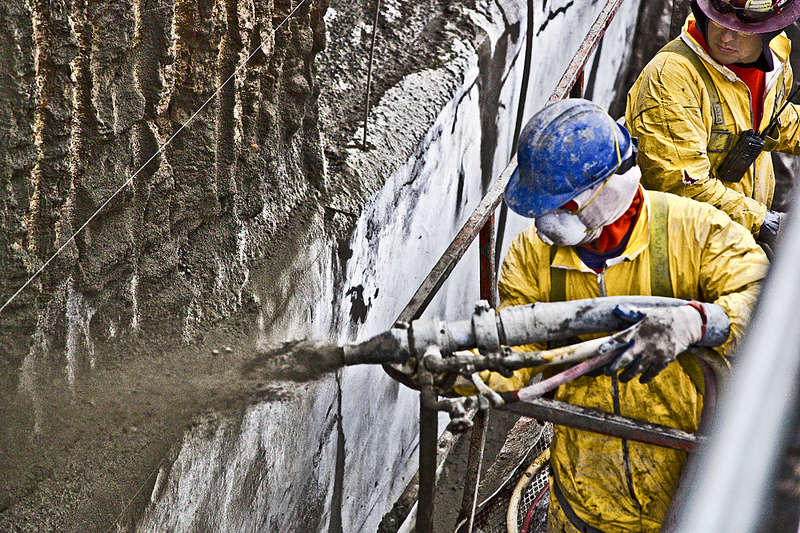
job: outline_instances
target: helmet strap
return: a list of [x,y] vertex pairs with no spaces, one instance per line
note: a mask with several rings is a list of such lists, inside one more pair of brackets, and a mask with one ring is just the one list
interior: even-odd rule
[[607,184],[611,176],[615,174],[610,174],[612,175],[605,179],[592,196],[587,202],[587,203],[574,210],[570,210],[570,215],[578,215],[590,205],[598,196]]

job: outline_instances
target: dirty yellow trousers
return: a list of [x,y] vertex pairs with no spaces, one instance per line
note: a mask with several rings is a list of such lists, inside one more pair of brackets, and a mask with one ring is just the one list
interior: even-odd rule
[[[550,483],[549,502],[547,522],[547,533],[587,533],[573,525],[567,517],[560,505],[553,491],[553,479],[550,475]],[[597,529],[605,533],[633,533],[633,530],[625,530],[614,527],[603,527],[602,525]],[[646,528],[642,523],[642,527],[635,530],[636,532],[651,533],[658,533],[660,529]]]

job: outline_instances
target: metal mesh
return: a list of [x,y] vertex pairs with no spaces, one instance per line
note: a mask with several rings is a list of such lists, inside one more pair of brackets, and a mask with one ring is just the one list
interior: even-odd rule
[[519,502],[517,526],[519,531],[521,531],[523,522],[531,506],[536,498],[542,490],[546,491],[543,496],[537,504],[537,507],[530,522],[529,533],[545,532],[548,501],[549,501],[548,481],[550,469],[548,463],[535,474],[535,475],[525,488]]
[[[473,525],[473,533],[507,533],[506,518],[509,502],[518,481],[532,461],[549,447],[552,436],[552,426],[548,423],[542,432],[537,442],[532,445],[524,460],[504,485],[489,498],[480,504],[476,513]],[[549,466],[545,465],[536,474],[524,490],[520,498],[518,516],[518,526],[520,528],[530,506],[540,490],[548,485]],[[534,533],[545,530],[532,526],[540,524],[545,525],[548,496],[546,492],[536,510],[529,533]],[[466,527],[462,524],[455,531],[460,532],[466,531]]]

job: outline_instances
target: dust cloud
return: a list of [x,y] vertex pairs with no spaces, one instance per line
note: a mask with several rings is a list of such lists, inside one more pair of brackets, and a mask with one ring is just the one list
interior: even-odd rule
[[[220,413],[242,411],[259,402],[283,402],[307,391],[306,385],[343,367],[343,350],[332,344],[299,340],[259,350],[254,339],[208,336],[202,346],[170,348],[148,352],[107,354],[107,360],[69,384],[58,370],[49,375],[37,374],[28,385],[0,379],[5,400],[0,407],[0,491],[0,532],[23,526],[44,529],[106,531],[118,523],[130,525],[135,519],[135,510],[144,508],[159,466],[168,464],[187,427]],[[69,507],[54,507],[55,502],[81,493],[79,502]],[[52,525],[54,508],[62,526]]]

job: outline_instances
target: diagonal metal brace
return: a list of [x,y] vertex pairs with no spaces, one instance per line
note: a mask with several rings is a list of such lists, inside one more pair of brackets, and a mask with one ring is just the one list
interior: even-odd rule
[[501,408],[521,415],[556,424],[608,435],[616,437],[691,452],[706,441],[706,437],[674,428],[625,417],[593,409],[544,398],[540,398],[531,401],[511,403]]

